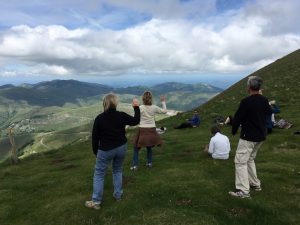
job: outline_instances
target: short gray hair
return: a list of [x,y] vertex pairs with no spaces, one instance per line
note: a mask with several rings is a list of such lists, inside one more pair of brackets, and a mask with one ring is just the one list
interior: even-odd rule
[[109,94],[107,94],[103,99],[103,105],[104,111],[106,111],[110,109],[116,109],[118,102],[117,96],[115,94],[111,93]]
[[257,76],[250,76],[248,79],[247,85],[251,90],[258,91],[261,89],[263,81],[262,78],[261,78]]

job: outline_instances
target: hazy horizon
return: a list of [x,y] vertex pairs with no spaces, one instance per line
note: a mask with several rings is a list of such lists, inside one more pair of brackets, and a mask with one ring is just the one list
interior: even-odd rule
[[204,83],[212,85],[220,88],[225,89],[237,82],[241,79],[247,75],[223,75],[195,76],[187,76],[182,79],[182,75],[166,76],[160,77],[156,76],[142,77],[142,79],[137,75],[130,75],[126,76],[102,77],[66,77],[56,78],[46,77],[42,79],[38,76],[37,79],[28,79],[24,78],[12,79],[10,78],[6,79],[0,78],[0,86],[10,84],[17,86],[25,83],[30,84],[34,84],[45,81],[58,80],[76,80],[84,82],[96,83],[110,86],[115,87],[126,87],[142,85],[145,86],[151,86],[163,83],[172,82],[176,82],[188,84]]

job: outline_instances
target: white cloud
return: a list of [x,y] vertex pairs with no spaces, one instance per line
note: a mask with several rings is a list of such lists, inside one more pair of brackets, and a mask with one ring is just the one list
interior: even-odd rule
[[264,22],[261,24],[262,30],[265,34],[270,35],[279,35],[289,33],[295,33],[300,34],[300,27],[298,23],[300,20],[300,12],[299,14],[300,6],[300,0],[284,0],[286,1],[278,0],[258,0],[253,4],[248,4],[242,11],[242,19],[247,21],[260,20]]
[[[265,0],[247,4],[244,8],[222,14],[203,22],[197,22],[185,19],[176,19],[174,14],[185,15],[193,13],[200,1],[187,1],[185,8],[181,8],[179,1],[175,1],[173,9],[174,16],[165,12],[170,7],[171,0],[159,1],[160,7],[156,7],[152,0],[146,3],[139,1],[122,1],[112,0],[113,4],[120,7],[127,3],[129,7],[157,15],[154,19],[126,29],[116,30],[107,29],[93,30],[86,28],[69,29],[61,25],[38,26],[32,27],[25,25],[15,26],[0,33],[0,56],[2,68],[13,59],[15,63],[26,67],[26,74],[65,76],[73,75],[118,75],[126,73],[188,73],[192,72],[205,73],[241,73],[255,70],[300,47],[300,36],[296,24],[289,25],[289,19],[284,19],[283,15],[277,10],[282,7],[284,12],[288,12],[291,18],[298,18],[298,11],[292,7],[300,9],[300,5],[295,1],[291,0],[286,2],[278,1],[272,1]],[[280,26],[276,27],[273,21],[276,16],[278,21],[282,18]],[[3,71],[2,76],[12,70],[10,68]],[[209,9],[204,11],[214,11],[213,7],[208,4]],[[164,15],[170,19],[166,19],[159,15]]]
[[0,74],[4,77],[13,77],[17,76],[17,72],[15,71],[5,71]]
[[66,76],[71,75],[71,71],[70,71],[63,66],[49,65],[43,65],[43,64],[32,68],[30,71],[33,75],[43,74],[44,75],[49,75],[62,76]]

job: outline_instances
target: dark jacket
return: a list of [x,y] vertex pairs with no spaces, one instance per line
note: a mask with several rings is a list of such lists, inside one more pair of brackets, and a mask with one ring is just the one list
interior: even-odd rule
[[188,120],[189,124],[190,122],[192,126],[199,126],[200,124],[200,117],[197,115],[193,115],[191,119]]
[[115,109],[111,109],[106,111],[102,113],[97,116],[94,122],[92,134],[92,145],[94,154],[96,155],[99,149],[106,151],[113,149],[122,145],[126,143],[127,139],[125,135],[125,125],[129,125],[133,126],[139,124],[140,120],[140,110],[137,105],[134,109],[134,117],[131,116],[123,112],[120,112]]
[[266,121],[268,116],[272,114],[272,111],[268,101],[265,97],[259,94],[255,94],[247,97],[243,99],[240,103],[239,107],[234,116],[232,127],[232,135],[236,134],[240,125],[242,126],[240,136],[241,139],[249,141],[256,142],[264,141],[266,138]]

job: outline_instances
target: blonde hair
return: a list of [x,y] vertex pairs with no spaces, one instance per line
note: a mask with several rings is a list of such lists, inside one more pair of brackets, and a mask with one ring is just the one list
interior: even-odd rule
[[106,111],[110,109],[116,109],[118,102],[117,96],[115,94],[111,93],[106,95],[105,95],[103,99],[103,105],[104,111]]
[[142,98],[144,106],[145,105],[152,105],[152,95],[150,91],[145,91]]

